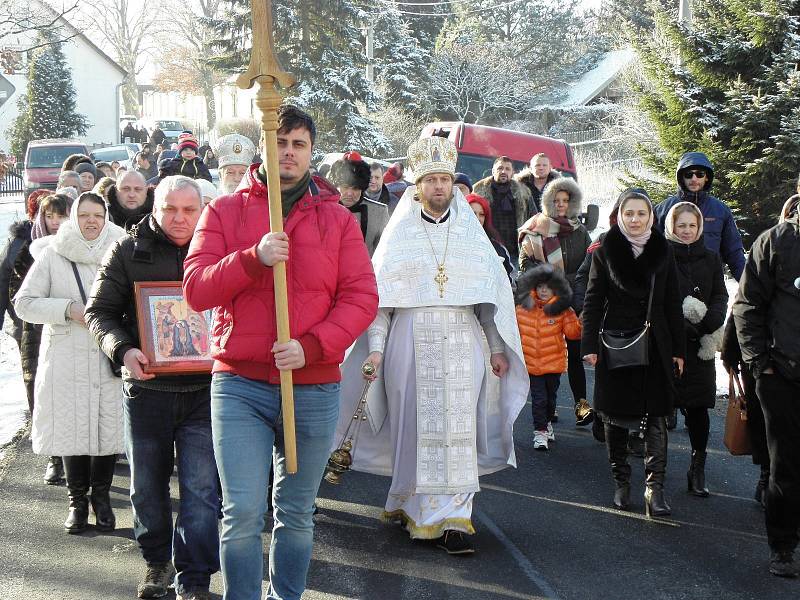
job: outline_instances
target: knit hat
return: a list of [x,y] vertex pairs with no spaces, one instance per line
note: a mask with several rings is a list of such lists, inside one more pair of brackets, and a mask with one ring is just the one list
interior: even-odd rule
[[97,170],[94,164],[90,162],[81,162],[75,166],[75,171],[79,174],[83,174],[81,173],[87,172],[91,173],[96,181],[97,177]]
[[190,148],[197,152],[199,145],[197,140],[195,136],[191,133],[182,133],[178,138],[178,153],[187,148]]
[[446,174],[455,179],[455,168],[458,155],[455,145],[449,139],[441,137],[426,137],[418,140],[411,145],[408,150],[408,157],[409,167],[413,171],[416,183],[428,174],[439,173]]
[[473,189],[472,183],[469,177],[464,173],[459,172],[455,174],[454,185],[459,184],[459,183],[465,185],[472,193]]
[[371,173],[370,166],[364,161],[358,152],[352,151],[344,154],[342,158],[333,163],[328,173],[327,178],[334,186],[339,187],[344,186],[356,188],[362,191],[366,190],[369,185]]

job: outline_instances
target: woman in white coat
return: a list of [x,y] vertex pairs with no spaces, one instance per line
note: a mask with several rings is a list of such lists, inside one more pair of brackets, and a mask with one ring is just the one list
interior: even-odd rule
[[125,234],[124,230],[109,221],[104,200],[97,194],[85,192],[70,212],[69,221],[63,224],[28,272],[13,302],[17,313],[25,321],[44,324],[35,389],[32,437],[33,449],[37,454],[63,456],[69,497],[69,514],[64,526],[67,533],[80,533],[87,528],[90,500],[99,530],[114,530],[115,522],[109,496],[117,454],[123,451],[123,422],[120,380],[113,373],[109,362],[87,330],[84,319],[85,298],[106,250]]

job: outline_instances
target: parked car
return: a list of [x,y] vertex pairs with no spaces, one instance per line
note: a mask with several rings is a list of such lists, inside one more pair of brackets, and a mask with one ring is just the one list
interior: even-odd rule
[[128,143],[109,146],[94,149],[90,154],[91,158],[96,162],[104,162],[111,163],[116,160],[127,169],[133,168],[132,161],[136,154],[140,148],[140,144]]
[[165,135],[164,143],[169,144],[177,142],[178,137],[185,129],[182,123],[177,119],[155,119],[146,123],[145,127],[149,135],[158,126]]
[[24,164],[17,163],[17,169],[24,168],[23,180],[24,196],[26,200],[30,193],[38,189],[55,189],[63,162],[70,154],[82,154],[89,155],[89,149],[85,144],[79,141],[70,139],[44,139],[31,141],[28,145],[25,156]]
[[[435,122],[425,125],[419,138],[436,136],[448,138],[455,144],[458,151],[456,170],[467,174],[474,183],[491,175],[494,160],[500,156],[507,156],[512,160],[516,173],[528,166],[532,156],[539,153],[545,153],[550,160],[551,166],[566,176],[577,180],[578,175],[572,151],[569,145],[563,140],[517,131],[460,122]],[[599,215],[598,205],[590,204],[581,218],[589,232],[596,228]]]

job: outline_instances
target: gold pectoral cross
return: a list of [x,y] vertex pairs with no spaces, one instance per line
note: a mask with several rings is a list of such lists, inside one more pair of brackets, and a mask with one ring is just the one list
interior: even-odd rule
[[438,284],[439,290],[440,298],[444,298],[444,285],[448,282],[448,278],[445,272],[445,267],[443,264],[437,266],[437,273],[433,280]]

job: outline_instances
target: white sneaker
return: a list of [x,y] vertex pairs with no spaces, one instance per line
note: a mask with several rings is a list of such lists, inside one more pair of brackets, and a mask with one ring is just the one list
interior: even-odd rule
[[554,430],[552,424],[553,423],[548,423],[547,426],[547,438],[548,442],[552,442],[555,441],[555,437]]
[[534,436],[534,450],[547,451],[548,449],[548,433],[545,429],[544,431],[535,431]]

